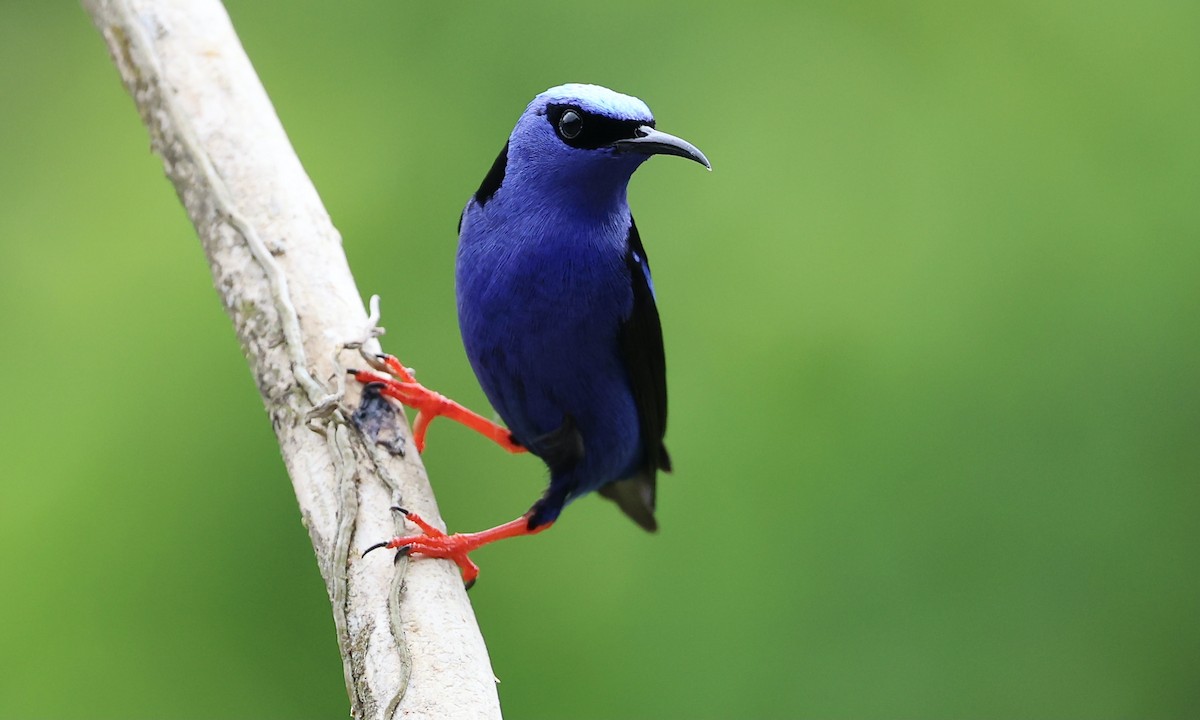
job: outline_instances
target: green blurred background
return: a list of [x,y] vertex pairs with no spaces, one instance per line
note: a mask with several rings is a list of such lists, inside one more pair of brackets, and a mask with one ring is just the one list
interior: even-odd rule
[[[479,552],[484,574],[472,595],[510,718],[1186,718],[1200,715],[1200,8],[1196,0],[722,3],[352,3],[235,1],[227,7],[291,137],[341,233],[362,293],[382,293],[387,347],[419,370],[425,383],[475,407],[486,407],[459,345],[453,303],[454,223],[528,99],[560,81],[595,81],[646,99],[664,129],[694,141],[715,163],[711,175],[679,160],[655,160],[637,174],[630,194],[655,270],[670,367],[672,475],[660,480],[661,533],[647,536],[598,498],[577,502],[551,533]],[[268,423],[191,228],[91,22],[73,2],[0,2],[0,377],[4,378],[0,515],[0,716],[16,718],[339,718],[348,710],[327,599]],[[451,528],[471,531],[525,511],[544,486],[536,460],[508,457],[462,429],[437,423],[425,461]]]

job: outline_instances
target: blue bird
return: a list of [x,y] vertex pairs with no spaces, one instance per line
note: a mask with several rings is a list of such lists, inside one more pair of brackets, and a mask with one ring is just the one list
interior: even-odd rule
[[707,157],[689,142],[657,130],[650,109],[640,100],[596,85],[566,84],[537,95],[524,111],[501,152],[460,216],[456,274],[458,316],[465,349],[483,390],[507,429],[419,385],[409,371],[392,356],[380,356],[376,371],[352,371],[361,383],[379,383],[380,392],[418,410],[413,438],[421,451],[430,419],[442,414],[477,430],[511,452],[531,451],[547,464],[551,476],[545,494],[521,518],[484,532],[447,535],[415,515],[397,507],[424,534],[396,538],[374,546],[456,561],[469,587],[479,570],[466,554],[494,540],[540,532],[550,526],[568,503],[594,490],[611,500],[644,529],[655,531],[656,472],[670,470],[670,460],[663,442],[668,414],[663,343],[649,263],[627,202],[627,185],[634,171],[652,155],[665,154],[691,159],[711,169]]

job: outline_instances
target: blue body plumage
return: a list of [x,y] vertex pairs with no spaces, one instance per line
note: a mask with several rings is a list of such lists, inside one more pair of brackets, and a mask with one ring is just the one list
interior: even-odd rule
[[[443,541],[428,535],[395,539],[383,545],[457,560],[470,583],[477,572],[464,553],[491,540],[539,531],[554,521],[567,503],[594,490],[613,500],[643,528],[654,530],[655,473],[671,468],[663,442],[666,425],[666,391],[663,343],[648,261],[625,196],[633,172],[653,154],[682,156],[710,167],[705,155],[686,141],[656,130],[653,115],[642,101],[595,85],[567,84],[543,92],[528,105],[492,167],[460,216],[456,276],[458,316],[468,358],[489,400],[509,429],[512,441],[542,458],[550,469],[549,488],[520,521],[479,533],[450,536]],[[453,416],[505,445],[506,439],[482,426],[487,422],[457,405],[447,412],[440,397],[424,406],[409,400],[414,383],[382,392],[423,409],[415,424],[418,448],[423,442],[426,413]],[[358,373],[364,382],[380,380],[369,373]]]
[[[661,335],[646,256],[636,232],[626,195],[628,179],[649,154],[617,150],[619,141],[634,139],[655,123],[648,107],[640,100],[592,85],[563,85],[538,95],[523,113],[491,173],[463,211],[456,271],[459,321],[467,354],[485,393],[518,442],[547,461],[551,471],[550,486],[530,518],[531,526],[553,521],[566,503],[584,494],[618,483],[609,493],[641,525],[654,528],[655,472],[670,467],[662,442],[666,416],[665,369]],[[687,144],[662,145],[654,148],[672,147],[707,165],[703,155]]]

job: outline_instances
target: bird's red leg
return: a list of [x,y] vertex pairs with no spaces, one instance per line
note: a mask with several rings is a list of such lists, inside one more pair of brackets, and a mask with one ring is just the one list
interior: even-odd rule
[[479,532],[448,535],[413,513],[395,506],[393,510],[403,513],[406,519],[421,529],[422,535],[402,536],[369,547],[362,556],[378,548],[398,549],[401,553],[422,555],[430,557],[451,559],[461,568],[463,580],[469,590],[479,575],[479,567],[467,557],[470,552],[484,545],[503,539],[539,533],[549,528],[553,523],[547,523],[530,529],[528,514],[502,525]]
[[445,416],[462,424],[488,438],[510,453],[526,452],[525,448],[514,441],[511,434],[506,428],[419,384],[411,372],[400,363],[398,359],[390,355],[379,355],[377,370],[350,370],[356,380],[363,384],[378,383],[382,385],[380,393],[418,411],[413,423],[414,442],[419,452],[423,452],[429,423],[437,416]]

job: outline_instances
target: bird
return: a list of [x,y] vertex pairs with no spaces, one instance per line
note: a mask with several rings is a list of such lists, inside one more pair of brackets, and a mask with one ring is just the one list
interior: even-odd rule
[[549,471],[548,488],[526,513],[514,520],[482,532],[446,534],[409,510],[393,507],[422,532],[371,545],[363,554],[381,548],[457,562],[468,589],[480,574],[468,553],[496,540],[538,533],[550,527],[569,503],[593,491],[610,500],[643,529],[656,531],[656,473],[672,469],[666,446],[667,394],[663,337],[649,261],[627,200],[627,187],[635,170],[653,155],[671,155],[695,161],[711,171],[709,159],[691,143],[657,129],[653,114],[643,101],[598,85],[571,83],[554,87],[536,96],[520,116],[505,145],[460,215],[455,270],[458,321],[467,357],[502,426],[419,384],[412,371],[391,355],[378,355],[370,370],[350,370],[357,380],[418,411],[412,427],[415,446],[423,452],[429,421],[443,415],[472,428],[510,452],[530,452],[544,461]]

